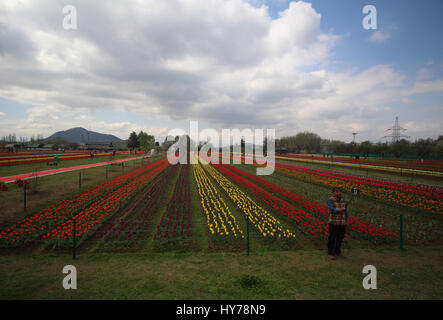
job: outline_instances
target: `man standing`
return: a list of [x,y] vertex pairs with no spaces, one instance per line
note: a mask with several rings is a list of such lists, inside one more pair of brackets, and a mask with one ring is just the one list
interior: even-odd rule
[[335,260],[335,256],[345,257],[341,253],[341,245],[345,235],[345,231],[348,220],[346,205],[345,201],[341,198],[341,192],[340,188],[334,187],[332,191],[333,191],[333,195],[328,199],[327,204],[330,212],[329,219],[329,227],[328,250],[328,255],[331,260]]

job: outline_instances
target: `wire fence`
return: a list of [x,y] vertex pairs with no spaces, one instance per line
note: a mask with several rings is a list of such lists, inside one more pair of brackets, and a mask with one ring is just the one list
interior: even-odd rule
[[[238,236],[210,234],[209,230],[203,226],[192,226],[185,229],[183,233],[176,233],[175,236],[155,237],[158,227],[155,220],[149,221],[147,226],[144,219],[131,219],[121,218],[103,222],[99,228],[83,235],[77,236],[82,226],[74,226],[72,235],[64,239],[51,238],[45,239],[39,238],[27,244],[12,248],[9,252],[24,250],[28,248],[41,252],[70,253],[75,260],[79,255],[86,253],[109,252],[151,252],[178,251],[182,252],[205,251],[228,251],[243,252],[248,256],[257,252],[262,252],[280,250],[294,250],[310,248],[322,249],[327,250],[327,239],[317,240],[297,237],[284,239],[270,236],[264,236],[251,226],[246,218],[246,228],[244,234]],[[363,248],[368,247],[368,243],[355,241],[355,239],[345,238],[342,248]],[[402,234],[403,222],[401,215],[400,222],[400,237],[397,242],[391,242],[385,244],[403,249],[404,243]],[[134,231],[129,227],[146,225]],[[2,252],[8,252],[8,248],[2,248]],[[181,229],[176,225],[169,228]]]

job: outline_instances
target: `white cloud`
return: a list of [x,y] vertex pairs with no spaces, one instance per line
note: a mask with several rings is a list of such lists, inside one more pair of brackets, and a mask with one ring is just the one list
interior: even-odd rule
[[388,40],[391,36],[389,32],[386,32],[376,31],[371,35],[370,40],[374,42],[382,42]]
[[417,79],[420,80],[426,80],[432,78],[432,72],[427,68],[422,68],[417,71]]
[[439,80],[428,81],[424,81],[416,82],[413,87],[413,88],[406,90],[407,94],[411,95],[416,94],[420,94],[432,92],[442,92],[443,90],[443,79],[439,79]]

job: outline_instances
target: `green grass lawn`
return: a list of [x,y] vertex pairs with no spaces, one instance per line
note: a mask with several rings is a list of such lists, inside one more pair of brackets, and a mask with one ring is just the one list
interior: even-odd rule
[[[325,251],[317,249],[285,251],[253,251],[248,258],[244,252],[200,252],[178,253],[173,252],[155,253],[108,253],[80,254],[76,261],[68,254],[8,255],[0,255],[0,299],[443,299],[443,258],[441,254],[443,246],[412,247],[403,251],[396,249],[350,249],[344,251],[348,258],[334,261],[328,260]],[[66,290],[62,288],[63,267],[70,264],[77,268],[77,290]],[[377,290],[366,290],[362,287],[363,267],[370,264],[377,268]]]

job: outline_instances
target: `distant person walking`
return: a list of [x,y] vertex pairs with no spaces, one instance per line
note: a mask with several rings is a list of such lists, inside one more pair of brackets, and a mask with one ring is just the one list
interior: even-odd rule
[[333,195],[328,199],[327,204],[330,213],[329,216],[329,227],[328,250],[328,255],[331,260],[335,260],[335,257],[344,257],[341,252],[341,245],[344,238],[345,237],[346,225],[348,221],[348,216],[347,212],[346,203],[342,198],[340,188],[334,187],[332,191],[333,191]]

